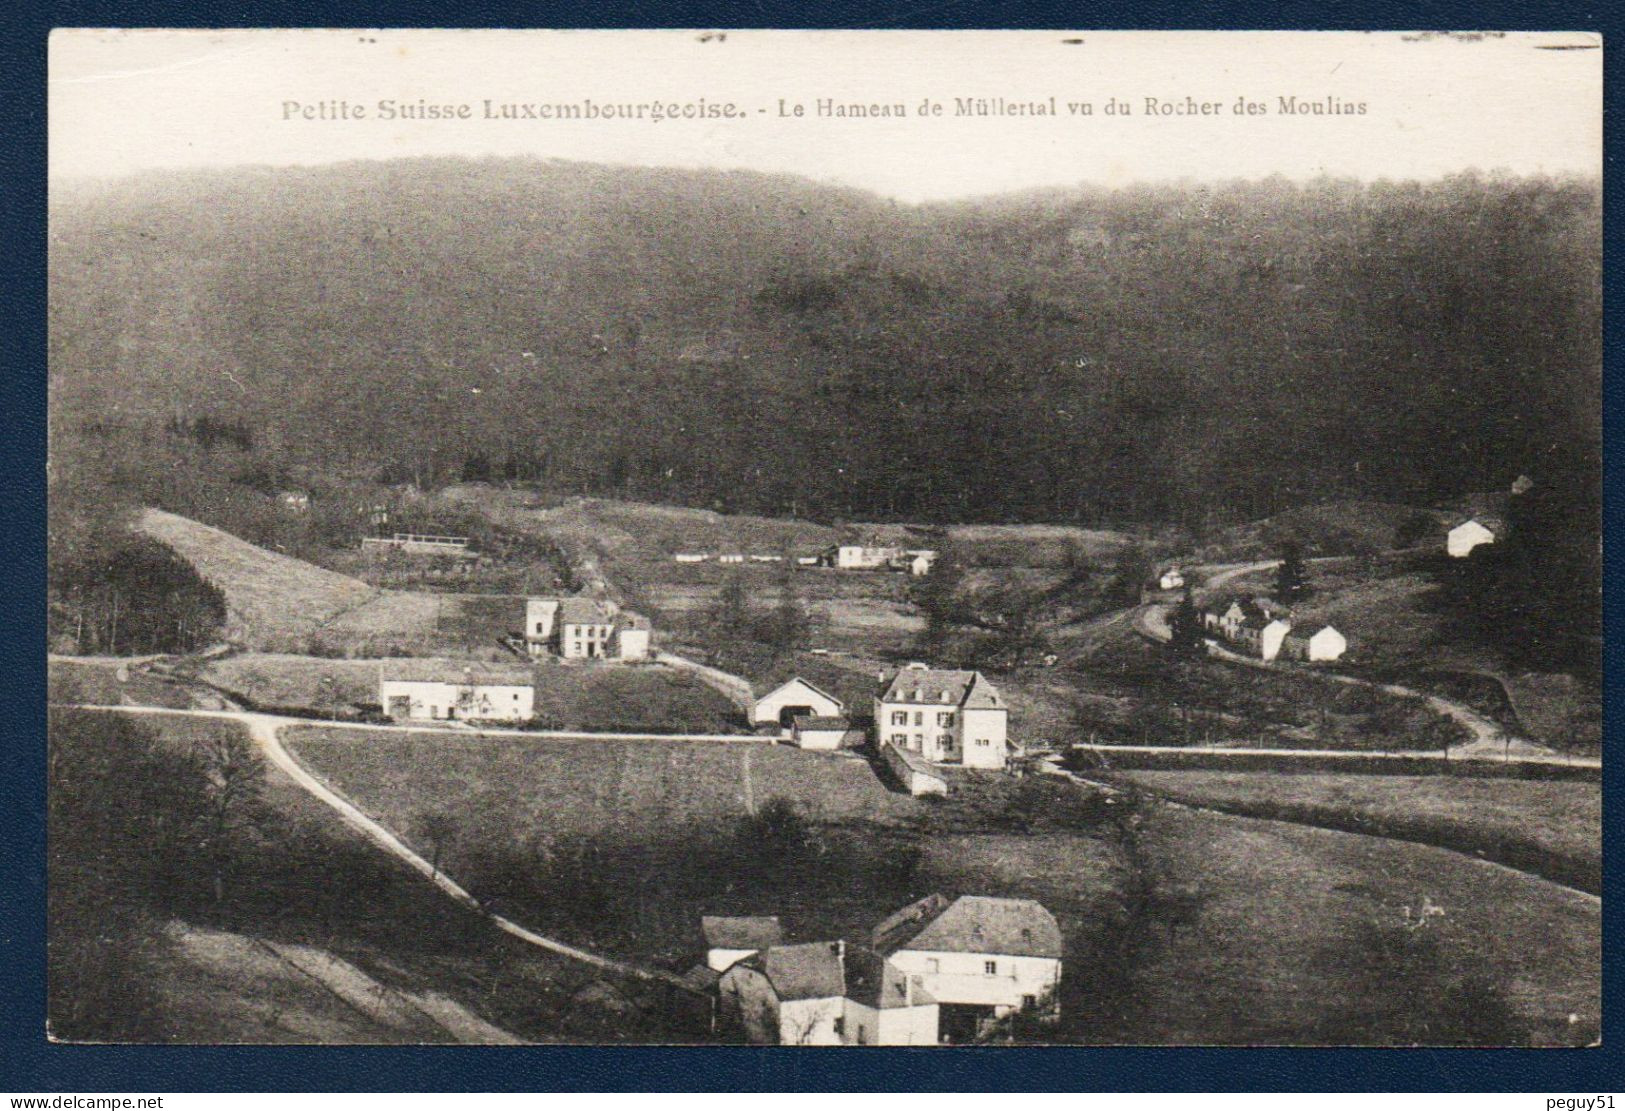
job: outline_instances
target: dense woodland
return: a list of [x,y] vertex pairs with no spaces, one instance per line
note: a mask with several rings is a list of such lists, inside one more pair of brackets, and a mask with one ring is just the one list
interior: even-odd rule
[[[229,429],[246,427],[262,468],[297,463],[324,473],[443,482],[464,476],[536,480],[549,488],[775,514],[871,519],[1213,522],[1254,518],[1305,501],[1355,494],[1423,504],[1503,485],[1521,472],[1594,485],[1600,476],[1600,197],[1597,182],[1467,175],[1434,183],[1264,182],[1062,190],[946,205],[906,206],[851,190],[753,173],[635,169],[525,160],[415,160],[312,168],[154,174],[103,187],[59,191],[52,208],[51,385],[59,450],[88,422],[125,437],[180,422],[216,421],[216,450],[234,450]],[[150,447],[135,462],[169,469]]]

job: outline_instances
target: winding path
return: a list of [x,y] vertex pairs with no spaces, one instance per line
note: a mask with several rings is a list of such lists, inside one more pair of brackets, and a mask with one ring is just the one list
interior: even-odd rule
[[137,714],[165,714],[231,721],[241,723],[266,759],[305,791],[338,813],[347,825],[433,883],[440,891],[465,907],[484,916],[499,929],[533,946],[601,969],[646,981],[661,982],[686,991],[694,990],[678,976],[661,970],[644,968],[609,958],[543,935],[490,911],[473,895],[409,847],[403,840],[305,767],[281,742],[280,731],[290,725],[311,725],[309,720],[243,711],[176,710],[157,707],[89,705],[80,704],[73,707],[87,710]]

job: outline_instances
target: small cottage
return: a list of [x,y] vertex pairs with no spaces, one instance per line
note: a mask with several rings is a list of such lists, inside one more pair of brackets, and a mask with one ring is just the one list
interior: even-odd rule
[[528,668],[510,667],[477,662],[453,663],[431,660],[392,661],[379,675],[379,703],[390,718],[399,721],[521,722],[534,716],[534,679]]
[[751,721],[753,725],[778,725],[787,737],[796,717],[836,718],[843,715],[845,707],[841,700],[825,692],[800,677],[795,677],[766,694],[752,706]]
[[1304,662],[1331,662],[1340,659],[1347,649],[1347,639],[1331,625],[1321,624],[1295,628],[1281,641],[1280,654],[1286,658]]
[[1504,534],[1504,527],[1494,518],[1475,517],[1462,522],[1448,531],[1446,546],[1447,554],[1453,558],[1464,558],[1481,545],[1494,543]]
[[791,740],[801,749],[831,751],[841,748],[851,727],[851,722],[844,717],[830,716],[799,715],[793,718],[791,728]]

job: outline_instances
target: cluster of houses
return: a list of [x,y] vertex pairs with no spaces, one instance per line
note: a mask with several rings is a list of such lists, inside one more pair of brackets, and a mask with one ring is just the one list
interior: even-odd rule
[[1247,599],[1234,599],[1205,607],[1200,614],[1203,627],[1232,644],[1266,661],[1282,658],[1304,662],[1331,662],[1340,659],[1348,647],[1346,637],[1333,626],[1319,622],[1294,623],[1290,610],[1264,596]]
[[780,563],[792,557],[797,565],[807,567],[823,567],[846,570],[886,570],[904,572],[917,577],[927,575],[938,557],[938,552],[930,549],[911,549],[898,546],[873,546],[858,544],[835,545],[816,555],[790,557],[774,554],[725,553],[716,555],[699,552],[678,552],[671,557],[675,563],[698,564],[713,561],[720,564],[733,565],[747,563]]
[[[888,677],[881,675],[872,708],[876,748],[889,745],[930,762],[988,769],[1004,768],[1009,755],[1008,706],[1001,694],[980,671],[940,669],[912,662]],[[778,730],[780,736],[804,748],[829,750],[856,743],[863,735],[854,729],[843,701],[797,676],[755,701],[750,715],[753,726]]]
[[[392,660],[388,673],[379,672],[379,703],[385,714],[393,720],[458,721],[474,723],[515,723],[529,720],[535,713],[534,677],[529,666],[468,661],[451,664],[432,660]],[[526,598],[523,650],[532,660],[552,656],[565,660],[611,660],[640,661],[650,658],[650,621],[604,598],[577,596]]]
[[1036,900],[969,895],[952,898],[933,893],[880,921],[863,946],[841,940],[786,944],[778,917],[706,917],[701,920],[708,958],[684,977],[696,988],[714,993],[717,1025],[722,1032],[756,1045],[933,1045],[976,1041],[998,1020],[1019,1012],[1042,1022],[1059,1017],[1058,989],[1062,970],[1062,938],[1056,919]]

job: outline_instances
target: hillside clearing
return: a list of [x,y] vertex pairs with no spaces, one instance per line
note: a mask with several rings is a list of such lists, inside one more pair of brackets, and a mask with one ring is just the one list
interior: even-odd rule
[[1131,771],[1121,775],[1169,797],[1197,805],[1215,806],[1268,818],[1363,830],[1474,852],[1592,890],[1600,892],[1602,831],[1600,783],[1424,776],[1313,775],[1195,771]]

